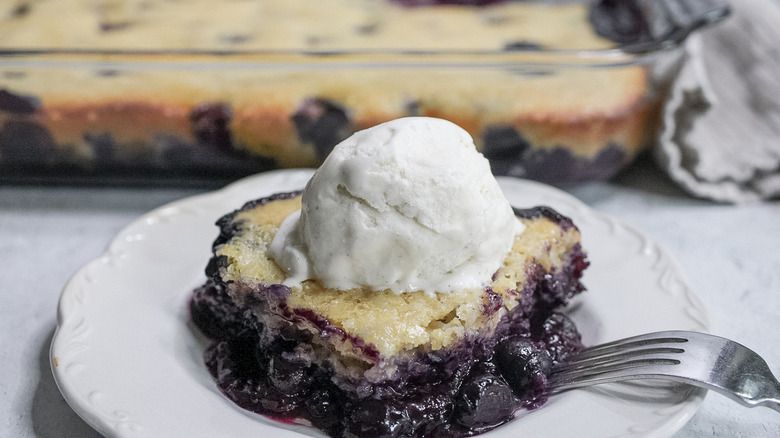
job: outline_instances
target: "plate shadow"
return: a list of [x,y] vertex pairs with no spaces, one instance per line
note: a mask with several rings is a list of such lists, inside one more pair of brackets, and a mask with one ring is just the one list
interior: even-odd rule
[[103,436],[93,429],[72,410],[63,397],[58,388],[50,367],[49,352],[54,333],[53,327],[41,344],[38,359],[38,367],[39,381],[32,400],[31,410],[32,426],[36,437],[43,438],[68,438],[72,437],[85,438],[98,438]]

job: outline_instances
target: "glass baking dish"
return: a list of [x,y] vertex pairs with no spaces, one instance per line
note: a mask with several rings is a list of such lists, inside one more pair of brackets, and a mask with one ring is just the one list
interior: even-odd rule
[[728,4],[715,0],[638,1],[352,0],[235,0],[219,2],[200,0],[19,0],[0,5],[0,174],[3,181],[49,180],[181,183],[229,180],[273,168],[316,167],[335,144],[355,131],[398,117],[420,115],[447,118],[468,130],[496,173],[560,184],[609,179],[655,139],[661,105],[685,56],[681,44],[690,32],[728,16]]

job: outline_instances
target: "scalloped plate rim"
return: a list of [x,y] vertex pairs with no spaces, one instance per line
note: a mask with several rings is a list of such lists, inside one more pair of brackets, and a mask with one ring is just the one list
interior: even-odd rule
[[[104,257],[110,257],[113,250],[127,243],[129,233],[146,221],[154,221],[166,212],[176,217],[178,209],[200,204],[215,203],[220,204],[230,197],[243,198],[244,202],[280,191],[301,188],[313,171],[309,169],[294,169],[273,171],[251,176],[232,183],[218,190],[189,197],[166,204],[143,215],[123,228],[115,237],[100,256],[85,265],[74,274],[64,287],[57,307],[57,325],[50,349],[50,363],[57,385],[67,402],[82,419],[99,432],[107,436],[147,436],[137,432],[138,425],[127,418],[124,410],[112,411],[113,418],[107,419],[105,414],[98,413],[92,401],[77,389],[71,378],[67,376],[59,362],[64,343],[63,324],[73,313],[73,307],[79,300],[74,284],[83,278],[91,267],[100,266]],[[582,216],[635,235],[655,258],[655,264],[664,263],[673,280],[680,283],[681,292],[695,316],[698,331],[710,331],[711,326],[707,312],[700,300],[691,292],[677,262],[664,250],[653,241],[631,227],[605,214],[595,211],[571,195],[559,189],[538,182],[500,176],[498,180],[512,202],[514,191],[529,191],[537,196],[550,196],[550,205],[567,215]],[[640,427],[631,426],[624,436],[668,437],[678,431],[695,413],[702,403],[706,390],[691,387],[677,386],[669,391],[683,392],[681,401],[673,406],[662,405],[656,413],[661,419],[644,430]],[[590,401],[595,397],[599,399],[599,391],[584,390],[567,393],[552,399],[545,408],[535,411],[521,413],[521,419],[483,435],[489,437],[511,436],[515,424],[519,427],[525,422],[535,421],[542,416],[547,417],[558,407]],[[284,430],[258,421],[258,432],[262,432],[263,427],[271,427],[272,433]],[[242,205],[233,205],[215,213],[216,218]],[[585,294],[577,304],[588,303],[589,299]],[[584,221],[575,219],[575,223],[582,229]],[[589,431],[588,436],[600,436],[597,431]],[[562,209],[558,202],[569,203]],[[244,415],[254,421],[256,416]],[[221,402],[230,404],[223,396]],[[176,433],[174,422],[171,433]],[[580,310],[574,309],[574,318]],[[203,437],[212,436],[204,431]],[[200,269],[207,262],[203,259]],[[298,186],[290,186],[292,180]],[[216,236],[216,227],[213,235],[210,240]],[[588,235],[583,232],[584,241]],[[570,207],[575,212],[567,212]],[[661,387],[660,392],[668,390]],[[276,189],[267,187],[284,187]]]

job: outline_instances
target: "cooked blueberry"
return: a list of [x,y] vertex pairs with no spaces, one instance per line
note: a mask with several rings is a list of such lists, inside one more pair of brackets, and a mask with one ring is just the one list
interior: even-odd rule
[[33,166],[38,167],[51,165],[55,159],[56,145],[50,132],[42,125],[29,120],[17,120],[11,119],[0,125],[0,160],[4,165],[20,166],[20,167]]
[[245,338],[235,338],[228,340],[221,340],[212,345],[205,353],[206,363],[216,380],[220,388],[253,385],[255,381],[264,381],[262,374],[253,358],[253,352],[257,346],[252,339]]
[[241,337],[251,331],[256,331],[255,327],[249,325],[250,321],[256,320],[248,316],[249,311],[245,309],[239,309],[228,296],[223,287],[212,283],[208,283],[193,292],[190,303],[191,317],[193,321],[205,335],[213,339],[228,339],[234,337]]
[[323,430],[328,430],[341,422],[341,412],[338,398],[330,391],[326,389],[317,389],[306,398],[304,403],[314,425]]
[[307,99],[300,105],[292,116],[292,120],[295,126],[300,141],[312,144],[315,148],[320,159],[324,159],[329,154],[333,147],[351,134],[350,121],[344,108],[329,99],[316,97]]
[[287,414],[279,416],[287,416],[296,411],[303,402],[300,398],[285,394],[271,386],[266,386],[261,383],[257,385],[255,390],[247,394],[251,399],[249,403],[253,406],[257,406],[261,407],[263,412],[268,412],[274,414]]
[[588,160],[587,159],[574,156],[571,150],[564,147],[556,147],[545,149],[537,148],[531,149],[523,156],[522,165],[526,172],[525,177],[542,182],[550,183],[575,181],[580,177],[582,162]]
[[260,365],[255,358],[255,353],[258,349],[256,338],[244,334],[242,336],[230,338],[229,343],[233,362],[236,371],[241,375],[246,376],[252,380],[261,380],[265,375],[265,370]]
[[624,149],[617,144],[613,143],[609,143],[606,147],[602,148],[598,155],[594,158],[586,165],[581,167],[579,181],[597,181],[606,180],[614,176],[619,170],[625,166],[629,159]]
[[311,389],[312,377],[312,370],[309,364],[301,359],[293,359],[285,357],[285,355],[273,356],[269,363],[268,376],[269,382],[277,389],[285,394],[294,395],[301,395],[306,393]]
[[601,149],[596,157],[591,158],[577,155],[573,153],[571,148],[563,146],[558,146],[551,148],[531,148],[524,153],[519,163],[523,170],[522,177],[553,184],[569,184],[590,181],[606,180],[615,175],[625,164],[629,158],[624,150],[616,144],[610,143]]
[[519,337],[509,337],[497,345],[494,358],[496,364],[501,374],[514,391],[516,395],[521,396],[532,387],[538,376],[549,374],[552,362],[547,352],[536,347],[530,339]]
[[568,355],[578,351],[582,348],[582,343],[580,334],[577,329],[575,324],[564,314],[556,312],[545,319],[541,326],[536,328],[534,336],[546,344],[546,348],[550,355],[553,361],[558,362],[563,360]]
[[530,147],[530,143],[522,136],[518,130],[511,126],[507,125],[491,125],[486,127],[482,134],[483,150],[483,155],[489,160],[492,172],[497,175],[506,175],[510,173],[510,170],[518,164],[526,150]]
[[421,116],[422,114],[421,105],[421,101],[414,99],[407,99],[404,104],[405,112],[405,116]]
[[410,436],[412,431],[409,422],[404,421],[404,413],[399,407],[385,400],[371,399],[367,399],[360,402],[351,409],[351,414],[345,419],[347,435],[353,435],[359,437],[401,437]]
[[[440,394],[436,394],[434,390],[430,395],[424,397],[420,400],[411,401],[405,404],[406,408],[406,415],[410,421],[416,425],[417,432],[428,432],[430,428],[442,423],[450,416],[453,408],[451,400],[452,395],[447,392]],[[426,437],[427,433],[423,433]]]
[[227,256],[222,255],[210,258],[204,271],[207,277],[211,279],[216,278],[219,273],[219,269],[222,268],[227,267],[229,258],[228,260]]
[[10,11],[10,16],[14,18],[19,18],[24,16],[28,14],[31,9],[31,5],[27,2],[21,1]]
[[524,40],[522,41],[515,41],[505,44],[504,49],[506,51],[537,51],[542,49],[542,47],[539,43],[531,41]]
[[596,33],[603,37],[619,43],[634,43],[646,39],[649,35],[649,27],[638,1],[634,0],[600,0],[592,4],[589,13],[589,18]]
[[84,142],[88,144],[92,149],[95,162],[101,165],[105,165],[112,162],[116,161],[116,157],[117,145],[112,134],[108,132],[103,132],[101,133],[85,133],[83,136]]
[[515,399],[511,388],[499,378],[490,374],[483,374],[465,383],[457,397],[455,411],[457,422],[463,426],[470,428],[497,424],[507,420],[514,413]]
[[195,149],[191,145],[184,142],[181,138],[174,136],[161,134],[159,137],[162,147],[161,156],[164,164],[172,166],[179,166],[190,162],[194,159]]
[[31,114],[35,112],[39,104],[32,98],[11,93],[4,89],[0,89],[0,111],[3,111],[18,114]]
[[221,103],[205,103],[193,108],[190,112],[189,117],[191,124],[191,129],[193,134],[199,143],[215,147],[220,150],[227,151],[232,150],[232,138],[229,127],[233,115],[231,109],[227,104]]
[[484,144],[483,151],[484,156],[492,161],[509,161],[519,159],[524,151],[530,147],[530,143],[514,127],[506,125],[489,125],[484,131],[482,135]]
[[105,15],[99,19],[99,28],[101,32],[109,32],[120,31],[128,28],[134,25],[136,23],[129,20],[114,20],[110,17]]

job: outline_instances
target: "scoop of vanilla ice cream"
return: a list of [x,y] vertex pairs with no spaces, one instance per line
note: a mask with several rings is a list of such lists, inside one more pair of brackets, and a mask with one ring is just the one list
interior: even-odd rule
[[361,287],[377,290],[389,289],[397,293],[421,290],[443,292],[487,285],[511,248],[515,234],[522,231],[522,224],[515,219],[512,209],[491,173],[488,161],[478,152],[469,133],[452,123],[441,119],[422,117],[411,117],[394,120],[356,133],[336,146],[308,183],[302,195],[302,210],[285,219],[270,246],[272,257],[288,274],[285,284],[293,287],[308,279],[319,280],[326,287],[341,289]]

